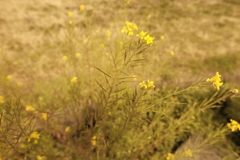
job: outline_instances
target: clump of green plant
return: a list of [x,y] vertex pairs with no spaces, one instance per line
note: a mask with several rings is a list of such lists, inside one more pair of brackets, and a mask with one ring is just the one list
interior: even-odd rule
[[[218,142],[219,138],[223,138],[226,134],[230,132],[226,125],[218,126],[209,125],[206,141],[192,149],[188,149],[175,155],[176,145],[179,141],[187,139],[187,135],[193,134],[197,130],[206,134],[201,128],[206,125],[202,123],[201,114],[213,108],[219,107],[217,104],[233,96],[236,92],[219,89],[223,84],[221,76],[218,72],[212,78],[197,80],[185,88],[179,88],[175,86],[168,87],[150,78],[145,78],[144,67],[148,64],[147,57],[152,55],[147,51],[157,45],[151,34],[144,31],[139,32],[139,27],[134,23],[127,21],[121,31],[117,31],[119,36],[112,40],[113,33],[108,29],[104,35],[99,35],[101,40],[105,38],[105,44],[95,41],[91,43],[91,39],[97,39],[98,35],[94,33],[84,39],[84,47],[78,45],[77,28],[74,21],[74,13],[69,12],[67,25],[66,44],[63,48],[65,52],[56,64],[61,67],[61,74],[51,78],[47,83],[29,85],[32,96],[25,99],[26,93],[22,90],[23,84],[15,84],[11,75],[7,76],[4,80],[4,88],[11,86],[11,90],[3,91],[0,96],[0,123],[1,127],[0,134],[1,159],[99,159],[140,159],[149,159],[168,160],[194,156],[198,149],[205,145],[211,145]],[[212,83],[215,93],[209,97],[201,99],[191,98],[191,95],[200,92],[207,93],[208,83]],[[227,125],[232,131],[240,130],[238,122],[231,120],[231,124]],[[90,50],[98,45],[97,53]],[[80,11],[84,12],[85,7],[80,5]],[[80,48],[87,54],[83,55],[79,52]],[[97,63],[93,63],[91,59],[97,59]],[[86,22],[85,26],[89,27],[90,22]],[[173,50],[170,55],[174,56]],[[35,92],[31,87],[37,90]]]

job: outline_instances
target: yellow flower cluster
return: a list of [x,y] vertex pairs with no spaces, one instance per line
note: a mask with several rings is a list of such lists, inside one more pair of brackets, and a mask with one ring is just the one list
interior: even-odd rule
[[25,107],[26,112],[27,111],[34,111],[35,110],[32,106],[28,105]]
[[96,146],[97,142],[97,137],[95,136],[93,136],[91,140],[92,145],[95,146]]
[[39,140],[40,134],[38,132],[35,132],[31,133],[31,134],[28,139],[28,143],[29,142],[32,140],[30,139],[34,139],[34,143],[37,144],[38,142],[38,138]]
[[232,132],[236,131],[240,131],[240,125],[237,121],[230,119],[231,123],[228,123],[227,125],[231,130]]
[[155,88],[154,82],[152,81],[147,80],[147,81],[148,82],[144,81],[141,83],[139,83],[141,89],[146,89]]
[[43,156],[38,155],[37,158],[37,160],[46,160],[46,158],[47,157]]
[[47,113],[42,113],[42,117],[46,122],[47,118]]
[[81,53],[76,53],[76,57],[79,58],[81,55]]
[[71,80],[71,83],[77,83],[77,77],[73,77]]
[[85,9],[85,5],[80,5],[79,7],[80,11],[84,11]]
[[70,130],[70,126],[68,126],[65,128],[65,132],[69,132]]
[[144,40],[146,44],[149,44],[151,46],[153,44],[153,40],[154,38],[149,35],[145,35],[148,33],[146,32],[141,31],[140,33],[136,35],[138,38],[139,36],[139,38]]
[[111,37],[112,32],[109,30],[106,31],[106,36],[109,37]]
[[62,58],[65,62],[66,60],[67,62],[68,58],[67,56],[63,56]]
[[128,4],[130,4],[131,0],[126,0],[124,1]]
[[166,160],[173,160],[175,156],[173,155],[175,154],[169,153],[168,154],[166,158]]
[[40,101],[44,100],[43,99],[43,97],[39,96],[38,99]]
[[10,82],[12,79],[12,75],[8,75],[7,78]]
[[68,12],[68,17],[71,18],[75,15],[74,14],[73,12]]
[[188,156],[192,157],[192,151],[189,149],[185,151],[185,154]]
[[144,39],[145,35],[146,37],[147,32],[145,32],[141,31],[140,33],[135,36],[139,37],[140,39]]
[[0,104],[5,102],[4,97],[2,96],[0,96]]
[[125,25],[121,31],[123,33],[127,33],[129,35],[133,35],[133,31],[138,30],[138,28],[136,24],[126,21],[126,27]]
[[224,84],[221,82],[220,84],[221,79],[221,75],[217,72],[216,71],[216,75],[213,77],[209,79],[207,79],[207,82],[212,82],[212,85],[218,90],[220,90],[220,86]]

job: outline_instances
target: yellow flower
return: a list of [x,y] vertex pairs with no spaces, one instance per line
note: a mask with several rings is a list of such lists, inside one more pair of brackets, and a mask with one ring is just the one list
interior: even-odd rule
[[86,38],[84,41],[84,43],[88,43],[89,40]]
[[166,38],[163,36],[159,37],[163,40]]
[[148,79],[148,88],[155,88],[154,82],[153,81],[149,81]]
[[148,32],[145,32],[141,31],[140,33],[135,36],[140,37],[138,38],[143,39],[147,33]]
[[169,152],[166,158],[166,160],[170,160],[174,159],[175,155],[174,157],[174,154],[170,153]]
[[141,89],[146,89],[155,88],[154,82],[152,81],[147,80],[147,84],[146,81],[144,81],[141,83],[139,83]]
[[12,80],[12,75],[8,75],[7,78],[9,81]]
[[100,44],[100,47],[103,48],[106,46],[104,44]]
[[147,84],[146,86],[145,81],[141,82],[143,83],[139,83],[141,89],[147,89]]
[[133,80],[137,80],[137,76],[135,75],[133,75]]
[[175,54],[172,50],[170,53],[173,57]]
[[106,31],[106,36],[109,37],[111,36],[111,31],[109,30]]
[[85,9],[85,5],[80,5],[79,7],[80,11],[84,11]]
[[65,132],[69,132],[70,131],[70,127],[69,126],[65,128]]
[[152,16],[150,13],[147,17],[148,21]]
[[28,105],[25,107],[26,112],[27,111],[34,111],[35,110],[32,106]]
[[63,56],[62,58],[65,62],[66,60],[67,62],[68,58],[67,56]]
[[33,132],[33,134],[32,132],[28,139],[28,143],[29,141],[30,143],[31,139],[34,139],[34,143],[37,144],[38,142],[37,138],[38,140],[40,136],[41,135],[37,132]]
[[213,81],[213,86],[218,90],[220,90],[220,86],[222,86],[224,84],[219,82],[220,81],[215,81],[214,83]]
[[216,71],[216,75],[213,77],[209,79],[207,79],[207,82],[211,82],[218,81],[220,82],[221,80],[221,76],[218,71],[217,73]]
[[223,84],[222,81],[220,84],[221,79],[221,75],[217,72],[216,71],[216,75],[213,77],[209,79],[207,79],[207,82],[212,82],[212,85],[218,90],[220,90],[220,86],[224,85]]
[[43,156],[38,155],[37,158],[37,160],[45,160],[46,158],[47,157]]
[[231,130],[232,132],[239,131],[240,131],[240,125],[237,121],[230,119],[231,123],[227,123],[227,125]]
[[76,53],[76,57],[80,57],[81,55],[81,53]]
[[97,137],[95,136],[93,136],[91,140],[92,145],[95,146],[96,146],[97,142]]
[[41,101],[43,100],[43,97],[39,96],[41,97],[38,97],[38,100]]
[[42,117],[46,122],[47,118],[47,113],[42,113]]
[[123,33],[127,33],[129,35],[133,35],[133,31],[136,30],[138,30],[138,28],[136,24],[126,21],[126,27],[125,25],[121,31]]
[[185,151],[185,154],[188,156],[192,157],[192,151],[189,149]]
[[131,0],[125,0],[127,4],[130,4]]
[[5,103],[4,97],[2,96],[0,96],[0,104]]
[[68,17],[72,18],[74,15],[74,13],[72,12],[68,12]]
[[20,87],[24,86],[23,85],[23,83],[21,82],[17,82],[17,85]]
[[71,80],[71,83],[76,83],[77,81],[77,77],[73,77]]
[[147,45],[148,44],[151,46],[153,44],[153,40],[154,38],[148,35],[144,37],[144,39]]

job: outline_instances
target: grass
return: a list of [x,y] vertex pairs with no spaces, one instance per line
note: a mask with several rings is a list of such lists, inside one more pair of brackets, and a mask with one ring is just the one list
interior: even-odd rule
[[[239,132],[232,133],[226,125],[231,118],[239,122],[239,97],[235,89],[239,88],[239,36],[239,5],[237,1],[231,0],[213,1],[151,0],[147,2],[142,0],[133,0],[128,5],[126,1],[71,1],[65,2],[59,1],[16,1],[0,2],[0,105],[1,133],[0,140],[0,159],[7,159],[133,159],[170,160],[169,153],[175,154],[175,160],[196,158],[210,148],[218,147],[222,150],[221,158],[232,159],[239,157]],[[213,87],[205,80],[214,76],[216,72],[221,73],[223,83],[219,91]],[[121,31],[126,21],[133,22],[139,27],[132,37]],[[155,38],[152,46],[134,35],[143,30]],[[192,136],[203,140],[185,148],[181,148]],[[84,11],[79,9],[79,5],[85,5]],[[73,17],[68,17],[68,12],[73,12]],[[145,80],[146,85],[138,86]],[[153,81],[148,84],[147,80]]]

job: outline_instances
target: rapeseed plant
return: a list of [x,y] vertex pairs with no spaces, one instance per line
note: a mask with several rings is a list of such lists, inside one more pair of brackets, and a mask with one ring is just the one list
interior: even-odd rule
[[[69,63],[61,67],[54,58],[60,55],[42,54],[46,49],[41,48],[37,57],[40,62],[28,70],[19,72],[25,76],[21,77],[10,68],[6,71],[14,75],[14,80],[20,80],[24,85],[21,89],[12,83],[5,82],[7,77],[3,77],[3,89],[0,90],[0,94],[7,97],[0,96],[1,107],[0,112],[0,123],[1,127],[0,144],[1,152],[6,160],[10,157],[16,159],[114,159],[164,159],[169,160],[180,159],[177,154],[171,153],[180,140],[185,140],[186,134],[191,134],[195,130],[202,133],[201,128],[207,127],[198,122],[204,110],[212,108],[227,98],[232,98],[228,92],[224,91],[219,92],[208,98],[204,88],[205,80],[194,83],[187,87],[178,87],[173,84],[169,86],[167,81],[161,72],[173,72],[169,68],[159,69],[151,69],[150,65],[155,66],[155,62],[151,64],[151,58],[162,63],[165,57],[157,54],[159,46],[150,35],[157,35],[156,29],[149,34],[143,30],[137,34],[138,28],[136,24],[127,21],[121,32],[126,34],[120,34],[108,26],[104,28],[99,22],[105,22],[104,16],[92,14],[96,8],[91,11],[87,10],[84,5],[79,5],[81,14],[67,13],[71,25],[65,23],[67,30],[64,41],[57,42],[58,53],[64,53],[62,60]],[[222,84],[218,71],[213,78],[207,80],[218,90]],[[233,120],[228,126],[232,131],[239,131],[239,123]],[[192,157],[195,150],[182,151],[182,155]],[[212,129],[207,136],[207,143],[215,143],[209,134],[216,132]],[[205,94],[199,99],[193,96],[197,91]],[[145,20],[141,28],[153,28]],[[150,76],[155,81],[145,80],[140,83],[137,79],[145,79]],[[217,130],[216,135],[224,135],[223,130]],[[50,63],[41,62],[42,58],[46,58]],[[169,50],[162,47],[164,52],[169,54]],[[27,60],[34,59],[36,55],[32,55]],[[32,76],[36,70],[40,72]],[[170,55],[176,54],[171,50]],[[15,103],[15,98],[20,100]],[[152,15],[148,14],[148,20]],[[166,39],[162,35],[161,40]],[[129,4],[129,0],[124,1]],[[7,106],[12,103],[12,107]],[[134,17],[135,21],[139,19]],[[175,79],[170,77],[171,81]]]

